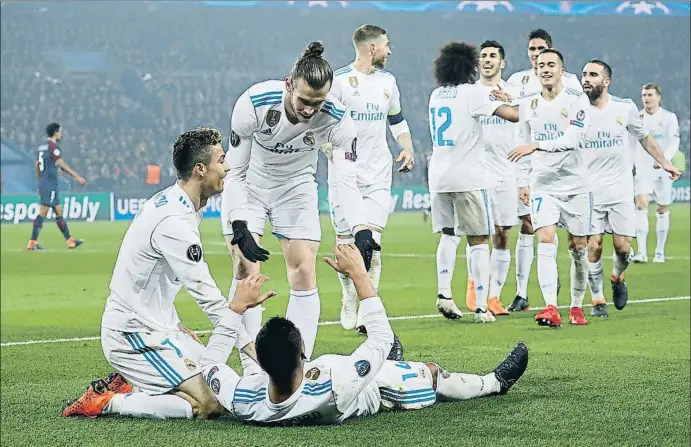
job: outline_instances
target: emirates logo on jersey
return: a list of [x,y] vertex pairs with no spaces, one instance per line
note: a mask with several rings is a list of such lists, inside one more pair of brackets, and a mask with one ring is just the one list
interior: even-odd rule
[[359,84],[358,80],[355,76],[351,76],[348,80],[351,87],[353,88],[357,88]]

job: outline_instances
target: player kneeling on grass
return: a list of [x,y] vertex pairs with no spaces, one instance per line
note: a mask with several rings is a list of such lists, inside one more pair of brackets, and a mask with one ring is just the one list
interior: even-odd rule
[[356,245],[345,244],[334,247],[335,260],[324,259],[337,273],[346,274],[353,280],[360,303],[360,311],[368,333],[368,339],[349,356],[325,355],[306,363],[305,346],[314,341],[304,339],[296,325],[287,318],[276,317],[269,320],[256,336],[257,359],[264,372],[241,377],[226,363],[236,343],[244,312],[259,305],[275,293],[270,292],[260,296],[259,291],[266,278],[257,274],[240,286],[229,306],[231,310],[214,329],[201,363],[204,378],[223,406],[235,417],[245,422],[273,425],[337,424],[349,418],[375,414],[382,408],[416,409],[428,406],[439,400],[459,400],[506,393],[528,367],[528,348],[521,342],[492,373],[482,376],[444,372],[436,363],[400,362],[386,360],[395,339],[382,302],[377,295]]
[[[139,211],[125,234],[114,269],[101,326],[101,342],[106,359],[118,372],[93,382],[82,396],[64,409],[63,416],[82,416],[95,417],[102,414],[117,414],[136,417],[175,418],[210,417],[221,413],[223,409],[200,375],[199,363],[205,348],[197,336],[181,324],[174,305],[175,298],[182,286],[192,295],[213,324],[218,324],[229,311],[227,301],[216,285],[204,260],[199,230],[202,209],[208,198],[223,191],[223,180],[228,170],[219,130],[201,127],[183,134],[174,142],[173,161],[179,181],[153,196]],[[236,340],[246,353],[253,347],[252,338],[243,330]]]

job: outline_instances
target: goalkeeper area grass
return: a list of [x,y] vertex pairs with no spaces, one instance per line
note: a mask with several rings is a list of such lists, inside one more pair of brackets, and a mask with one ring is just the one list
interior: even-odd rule
[[[666,264],[631,265],[626,275],[631,300],[622,312],[609,305],[610,319],[589,318],[590,308],[583,309],[592,324],[584,327],[569,327],[567,308],[561,311],[566,324],[560,329],[538,328],[533,319],[535,309],[499,318],[496,324],[476,325],[469,311],[461,321],[446,321],[435,311],[436,283],[435,255],[438,237],[418,213],[393,214],[383,238],[383,266],[380,294],[392,319],[392,326],[404,345],[406,361],[435,361],[448,370],[483,374],[495,369],[519,339],[527,343],[531,360],[524,376],[507,395],[452,403],[444,403],[416,412],[388,412],[330,427],[288,428],[261,428],[242,425],[227,417],[212,421],[158,421],[107,417],[91,420],[59,416],[65,404],[82,393],[90,381],[112,371],[100,350],[99,329],[111,274],[127,222],[69,223],[72,234],[87,241],[80,249],[68,250],[56,226],[45,223],[40,242],[47,252],[25,251],[31,225],[1,225],[1,445],[28,446],[281,446],[521,445],[671,445],[690,445],[690,220],[689,204],[673,205]],[[326,353],[350,354],[365,338],[343,330],[338,322],[341,292],[336,275],[322,260],[336,239],[326,216],[318,266],[318,284],[322,302],[319,332],[314,357]],[[215,280],[226,295],[232,275],[232,267],[217,219],[202,222],[204,254]],[[262,243],[273,255],[261,268],[272,280],[266,285],[280,294],[265,305],[264,319],[285,313],[289,292],[277,239],[269,234]],[[211,324],[184,290],[176,300],[179,315],[186,327],[203,332],[202,339],[207,341]],[[560,229],[559,272],[563,286],[558,304],[569,306],[569,260],[565,234]],[[456,301],[465,312],[466,273],[462,241],[453,284]],[[529,288],[530,306],[543,306],[534,263]],[[502,299],[507,306],[515,295],[514,259]],[[651,207],[648,253],[655,252],[655,215]],[[611,271],[611,237],[605,236],[604,272]],[[514,229],[509,247],[513,253],[517,234]],[[236,353],[231,356],[231,365],[240,368]],[[605,279],[606,297],[611,300],[609,281]]]

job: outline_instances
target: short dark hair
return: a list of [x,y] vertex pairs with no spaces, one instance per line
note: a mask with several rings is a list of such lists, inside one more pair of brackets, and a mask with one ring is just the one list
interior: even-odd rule
[[371,40],[387,34],[386,30],[380,27],[375,25],[365,24],[357,28],[353,35],[352,40],[355,45],[361,44]]
[[296,373],[302,357],[302,338],[299,330],[292,321],[281,317],[272,317],[265,324],[256,336],[255,347],[258,363],[280,390],[288,390]]
[[552,48],[548,48],[541,51],[538,56],[544,54],[556,54],[558,57],[562,65],[564,64],[564,60],[562,54],[557,50]]
[[654,83],[648,83],[642,86],[643,90],[654,90],[656,91],[658,95],[662,96],[662,93],[661,88],[658,84]]
[[450,42],[441,47],[440,52],[434,63],[434,74],[438,85],[443,86],[453,86],[463,84],[471,84],[476,82],[478,74],[479,54],[478,48],[475,45],[463,42]]
[[188,180],[191,176],[195,166],[200,163],[206,165],[210,163],[213,153],[213,146],[221,143],[222,139],[222,135],[217,129],[208,127],[198,127],[198,128],[188,131],[177,137],[173,146],[173,164],[177,172],[177,177],[182,180]]
[[604,69],[607,78],[612,78],[612,70],[610,66],[605,62],[600,60],[594,59],[587,62],[599,65]]
[[322,42],[315,41],[310,43],[303,52],[302,56],[295,61],[291,70],[290,75],[291,81],[294,82],[298,79],[302,79],[313,89],[322,89],[327,83],[331,84],[333,80],[333,71],[330,65],[322,56],[324,49]]
[[58,122],[54,122],[47,125],[45,130],[47,137],[52,137],[60,130],[61,126]]
[[545,41],[548,47],[548,48],[552,48],[553,44],[551,35],[544,29],[538,28],[531,31],[528,37],[528,41],[535,39],[541,39]]
[[487,48],[497,48],[501,59],[503,60],[505,57],[505,50],[503,46],[498,42],[494,40],[485,40],[480,46],[480,50]]

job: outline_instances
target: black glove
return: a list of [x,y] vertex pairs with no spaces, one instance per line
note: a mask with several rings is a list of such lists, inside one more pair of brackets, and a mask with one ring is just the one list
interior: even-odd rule
[[248,230],[246,222],[237,220],[231,223],[233,234],[233,238],[230,245],[237,245],[244,257],[250,262],[267,261],[269,254],[269,252],[258,245],[250,231]]
[[359,250],[363,258],[366,269],[368,271],[370,270],[372,257],[374,251],[380,251],[381,247],[373,240],[372,235],[372,231],[368,229],[358,231],[355,235],[355,245]]

